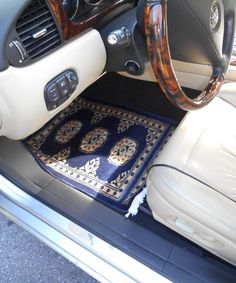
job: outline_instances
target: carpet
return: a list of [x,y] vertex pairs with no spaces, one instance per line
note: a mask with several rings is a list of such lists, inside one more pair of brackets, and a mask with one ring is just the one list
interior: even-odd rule
[[104,104],[78,97],[71,105],[56,116],[38,132],[27,139],[25,143],[41,167],[53,176],[71,187],[84,193],[110,207],[118,211],[123,212],[127,211],[133,198],[144,188],[148,169],[153,161],[175,129],[175,122],[164,118],[134,110],[121,109],[114,106]]

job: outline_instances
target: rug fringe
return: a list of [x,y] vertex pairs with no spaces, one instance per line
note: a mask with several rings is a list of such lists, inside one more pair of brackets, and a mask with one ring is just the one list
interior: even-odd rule
[[147,194],[147,189],[146,187],[134,198],[133,202],[132,202],[127,214],[126,213],[125,218],[129,218],[131,214],[132,217],[133,216],[137,215],[138,211],[138,210],[140,206],[144,201],[145,198]]

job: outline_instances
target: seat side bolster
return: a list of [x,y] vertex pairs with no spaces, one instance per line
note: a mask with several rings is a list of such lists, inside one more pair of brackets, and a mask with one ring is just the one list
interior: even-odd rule
[[[199,221],[208,225],[210,222],[208,217],[212,217],[211,222],[219,226],[221,222],[226,226],[234,230],[234,234],[231,238],[235,240],[236,230],[236,218],[234,217],[236,214],[236,203],[205,183],[191,176],[172,167],[161,166],[154,167],[150,170],[147,185],[149,189],[151,183],[152,187],[167,198],[169,202],[185,213],[193,212],[193,207],[199,210],[194,217],[199,220]],[[156,206],[150,198],[150,204],[154,210]],[[187,206],[181,204],[182,200]],[[205,213],[203,218],[200,213]],[[175,201],[177,197],[180,201]],[[207,219],[205,216],[207,213]]]
[[[235,241],[236,229],[236,220],[234,216],[236,215],[236,203],[221,194],[212,188],[190,176],[170,167],[158,166],[151,169],[149,173],[147,185],[148,189],[147,200],[155,219],[170,227],[172,229],[209,250],[231,262],[236,264],[236,245]],[[182,230],[175,224],[178,219],[183,220],[191,226],[194,231],[192,234]]]

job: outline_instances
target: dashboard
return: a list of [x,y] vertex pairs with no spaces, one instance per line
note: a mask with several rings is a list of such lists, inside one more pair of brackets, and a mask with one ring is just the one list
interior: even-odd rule
[[47,0],[62,30],[63,37],[66,41],[70,39],[87,29],[93,27],[97,28],[105,24],[110,20],[133,6],[136,1],[131,0],[60,0],[55,1],[53,0]]
[[62,5],[70,21],[71,20],[75,20],[75,21],[80,19],[80,17],[86,13],[95,11],[96,10],[103,6],[104,8],[104,3],[107,2],[105,5],[109,5],[111,4],[107,1],[101,0],[61,0]]
[[136,4],[136,0],[82,0],[78,1],[70,0],[0,0],[0,7],[1,29],[0,36],[0,136],[5,136],[17,140],[22,139],[37,131],[57,114],[64,109],[80,94],[90,85],[96,81],[104,72],[107,60],[107,52],[104,41],[101,35],[101,31],[122,15],[134,8]]
[[[27,0],[22,4],[15,0],[8,0],[14,3],[16,10],[13,16],[9,6],[8,13],[3,15],[3,21],[5,26],[0,35],[0,57],[3,57],[6,49],[6,56],[0,59],[0,70],[6,69],[9,65],[17,67],[23,67],[34,62],[39,59],[60,47],[68,41],[78,36],[90,28],[100,29],[119,15],[135,6],[136,1],[132,0],[64,0]],[[0,5],[0,9],[4,11],[5,0]],[[5,38],[3,37],[7,37],[7,45]],[[10,27],[10,32],[7,31]]]
[[[17,140],[25,138],[38,130],[57,114],[64,109],[89,86],[97,80],[105,71],[124,72],[138,78],[145,72],[149,75],[143,79],[148,80],[154,78],[153,73],[149,74],[149,58],[147,53],[145,39],[137,25],[136,10],[137,0],[26,0],[22,1],[16,0],[0,0],[0,9],[1,28],[0,37],[0,136],[5,136]],[[203,77],[203,66],[186,63],[182,65],[174,65],[182,77],[181,84],[185,86],[200,89],[212,70],[207,66]],[[180,47],[189,47],[180,40]],[[172,28],[173,34],[177,34],[176,29]],[[173,5],[177,5],[175,1],[169,1]],[[173,9],[173,17],[174,21],[175,9]],[[193,74],[198,74],[198,80]],[[187,76],[184,71],[189,70]],[[202,38],[202,33],[197,33]],[[181,32],[181,40],[184,34]]]

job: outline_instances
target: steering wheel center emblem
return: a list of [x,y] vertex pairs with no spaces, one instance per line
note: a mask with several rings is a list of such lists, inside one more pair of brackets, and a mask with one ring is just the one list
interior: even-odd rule
[[210,28],[213,30],[215,30],[217,27],[220,19],[220,15],[218,6],[215,1],[212,5],[210,15]]

